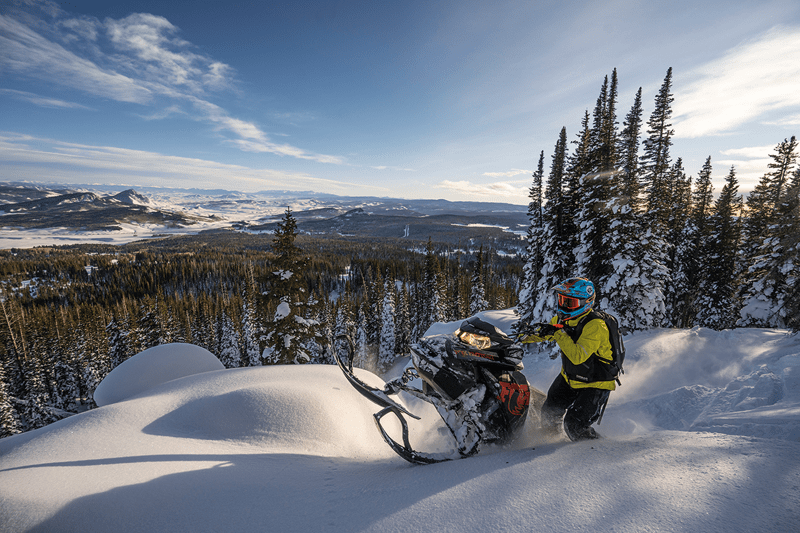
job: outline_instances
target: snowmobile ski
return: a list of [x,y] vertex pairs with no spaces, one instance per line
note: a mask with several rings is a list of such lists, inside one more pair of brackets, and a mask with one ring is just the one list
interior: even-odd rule
[[[408,425],[402,414],[390,406],[373,415],[375,423],[381,434],[384,440],[392,449],[396,453],[402,458],[411,463],[416,464],[431,464],[443,462],[451,460],[450,456],[438,458],[430,454],[415,451],[410,444],[409,437]],[[394,413],[399,420],[402,426],[402,434],[403,444],[398,443],[386,432],[381,423],[381,418],[390,413]]]
[[[355,376],[352,365],[352,349],[350,352],[351,356],[348,361],[347,365],[343,362],[337,351],[333,350],[337,364],[342,371],[348,381],[358,392],[371,401],[383,408],[390,408],[408,415],[415,419],[419,420],[420,418],[392,400],[385,391],[369,385],[365,383]],[[345,340],[349,341],[345,336]]]

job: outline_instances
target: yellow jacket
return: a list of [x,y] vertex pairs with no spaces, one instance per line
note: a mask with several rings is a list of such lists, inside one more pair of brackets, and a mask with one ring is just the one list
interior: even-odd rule
[[[608,328],[602,319],[593,319],[586,323],[580,336],[575,343],[564,328],[558,330],[551,336],[539,337],[535,335],[530,335],[521,341],[527,343],[554,340],[560,348],[562,357],[562,366],[561,373],[571,388],[596,388],[610,390],[615,390],[616,384],[614,380],[596,379],[598,375],[605,375],[604,366],[612,364],[612,349],[610,341]],[[575,328],[586,313],[565,322],[568,328]],[[557,325],[557,317],[553,317],[549,323]]]

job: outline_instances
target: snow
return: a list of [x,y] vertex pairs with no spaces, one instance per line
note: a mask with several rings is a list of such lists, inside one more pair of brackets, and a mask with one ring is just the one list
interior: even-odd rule
[[126,399],[166,382],[199,373],[220,370],[225,368],[218,358],[206,349],[189,344],[179,343],[171,343],[150,348],[128,359],[112,370],[96,388],[93,397],[98,406],[106,406]]
[[[581,443],[544,439],[530,423],[517,442],[506,448],[487,448],[474,458],[424,466],[409,465],[383,443],[371,417],[379,409],[357,393],[333,365],[283,366],[230,369],[208,368],[209,353],[189,345],[167,345],[146,351],[115,369],[97,389],[107,396],[101,407],[31,432],[0,440],[0,531],[342,531],[614,531],[618,532],[669,531],[800,531],[800,337],[780,330],[742,329],[727,331],[660,329],[625,337],[627,354],[622,386],[614,392],[599,431],[605,438]],[[434,408],[404,395],[399,402],[423,419],[410,422],[411,443],[425,452],[447,447],[450,441]],[[526,377],[544,391],[558,371],[558,362],[535,352],[524,359]],[[511,311],[488,311],[479,315],[507,332],[515,319]],[[453,332],[460,323],[434,324],[429,333]],[[357,368],[358,378],[380,387],[382,379]],[[161,364],[177,371],[174,376],[148,368]],[[387,427],[399,439],[398,427],[387,417]],[[129,392],[119,390],[128,382],[136,384]]]
[[274,320],[277,321],[281,320],[285,318],[291,314],[291,309],[290,305],[286,302],[281,302],[276,309]]

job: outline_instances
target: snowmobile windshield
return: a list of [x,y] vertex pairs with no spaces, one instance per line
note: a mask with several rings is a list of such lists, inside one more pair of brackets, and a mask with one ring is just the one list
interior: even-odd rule
[[491,341],[490,337],[469,332],[466,332],[459,329],[457,332],[457,336],[461,341],[466,343],[479,349],[487,349],[491,347]]

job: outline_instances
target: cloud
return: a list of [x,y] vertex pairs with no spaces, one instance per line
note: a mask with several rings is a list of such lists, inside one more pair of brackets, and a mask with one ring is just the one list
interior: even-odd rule
[[757,158],[766,159],[766,155],[774,152],[776,146],[773,145],[769,146],[747,147],[724,150],[720,152],[722,155],[743,157],[748,159]]
[[6,179],[11,180],[85,182],[92,179],[142,185],[216,187],[222,181],[239,190],[254,191],[270,188],[284,189],[289,182],[295,187],[331,192],[348,193],[355,189],[363,190],[373,194],[386,194],[387,190],[383,187],[364,185],[313,177],[304,173],[261,168],[253,168],[200,159],[165,155],[159,153],[113,147],[71,143],[10,132],[0,132],[0,163],[5,170]]
[[17,99],[29,102],[42,107],[53,108],[70,108],[91,109],[83,105],[58,99],[40,96],[30,92],[8,89],[0,89],[0,94],[7,94]]
[[710,135],[720,135],[734,132],[742,125],[758,119],[768,113],[780,111],[797,113],[800,103],[800,27],[775,27],[756,40],[744,43],[732,49],[717,61],[702,66],[687,74],[684,78],[695,80],[683,88],[676,85],[674,107],[674,125],[676,137],[693,138]]
[[501,197],[505,201],[511,201],[514,203],[527,203],[523,200],[527,198],[528,190],[526,187],[520,187],[513,183],[507,182],[497,182],[485,184],[477,184],[467,181],[456,181],[444,180],[434,187],[450,190],[468,196],[495,197]]
[[780,126],[800,126],[800,113],[789,116],[787,116],[775,121],[765,121],[764,123],[765,125]]
[[495,178],[506,177],[512,177],[518,175],[527,174],[532,176],[533,172],[529,170],[517,169],[511,169],[510,171],[502,172],[487,172],[482,175]]
[[4,71],[40,79],[49,82],[55,82],[97,96],[109,98],[117,101],[144,104],[152,100],[153,95],[152,90],[133,79],[119,73],[102,69],[96,64],[69,51],[59,44],[49,40],[13,19],[0,14],[0,68]]
[[[163,17],[144,13],[133,14],[119,20],[108,18],[103,21],[90,17],[70,18],[53,3],[54,12],[60,18],[52,23],[38,19],[27,25],[9,16],[0,15],[0,71],[62,85],[96,96],[116,101],[147,106],[152,112],[139,114],[146,119],[163,119],[180,112],[212,125],[216,131],[235,137],[226,139],[228,143],[244,151],[269,153],[332,164],[343,164],[342,157],[313,153],[291,145],[274,143],[260,127],[253,122],[231,116],[226,110],[210,101],[213,92],[236,90],[234,68],[196,51],[194,45],[178,37],[179,29]],[[29,21],[33,15],[27,14],[25,20]]]

